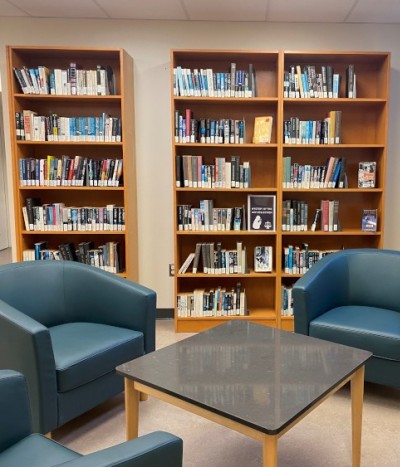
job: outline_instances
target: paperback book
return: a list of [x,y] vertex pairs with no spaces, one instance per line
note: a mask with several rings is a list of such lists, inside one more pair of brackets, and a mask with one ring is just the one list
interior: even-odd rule
[[276,227],[276,195],[248,195],[248,230],[271,231],[275,231]]

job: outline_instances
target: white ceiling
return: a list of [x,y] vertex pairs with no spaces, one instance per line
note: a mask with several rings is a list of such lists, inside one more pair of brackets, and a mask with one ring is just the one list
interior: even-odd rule
[[400,0],[0,0],[0,17],[73,18],[163,20],[203,21],[312,22],[345,23],[400,23]]

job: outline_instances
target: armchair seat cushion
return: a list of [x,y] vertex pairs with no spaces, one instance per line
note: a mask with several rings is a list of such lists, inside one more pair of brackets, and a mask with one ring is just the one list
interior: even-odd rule
[[138,357],[144,354],[144,337],[142,332],[102,324],[81,322],[77,322],[59,325],[49,328],[53,349],[56,368],[58,388],[59,392],[66,392],[88,383],[102,376],[115,370],[115,367],[125,362]]
[[400,361],[400,313],[392,310],[366,306],[358,306],[352,305],[334,308],[315,318],[310,323],[309,335],[311,336],[346,345],[359,348],[373,352],[375,357],[397,361]]
[[51,467],[82,457],[81,455],[40,434],[32,434],[11,446],[11,447],[0,453],[0,463],[1,467],[20,467],[24,466],[35,467]]

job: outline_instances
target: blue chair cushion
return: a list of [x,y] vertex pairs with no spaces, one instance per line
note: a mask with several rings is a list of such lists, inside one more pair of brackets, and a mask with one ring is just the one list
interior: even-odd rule
[[335,308],[314,319],[310,323],[309,335],[315,337],[338,343],[371,351],[375,357],[393,360],[400,361],[400,313],[396,311],[386,309],[364,306],[356,306],[344,306]]
[[40,434],[32,434],[0,453],[0,467],[21,467],[25,466],[34,467],[51,467],[82,457],[81,455]]
[[59,325],[49,328],[53,349],[57,375],[58,392],[66,392],[88,383],[115,370],[118,365],[138,357],[144,354],[144,338],[143,333],[123,328],[101,324],[93,323],[79,322]]

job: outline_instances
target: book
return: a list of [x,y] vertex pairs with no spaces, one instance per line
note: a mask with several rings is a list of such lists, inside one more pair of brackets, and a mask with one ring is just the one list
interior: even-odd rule
[[271,231],[275,231],[276,227],[276,195],[248,195],[247,202],[247,222],[249,230]]
[[271,143],[272,130],[273,120],[273,116],[260,116],[255,118],[254,129],[252,142],[255,144],[266,144]]
[[256,246],[254,249],[254,272],[272,272],[272,246]]
[[362,219],[362,231],[369,232],[376,232],[377,230],[377,209],[365,209],[363,210]]
[[195,256],[195,253],[191,252],[193,253],[190,253],[182,265],[178,272],[178,274],[182,274],[185,273],[192,262]]
[[374,161],[369,162],[365,161],[363,162],[359,162],[358,175],[358,188],[375,188],[376,178],[376,162]]

